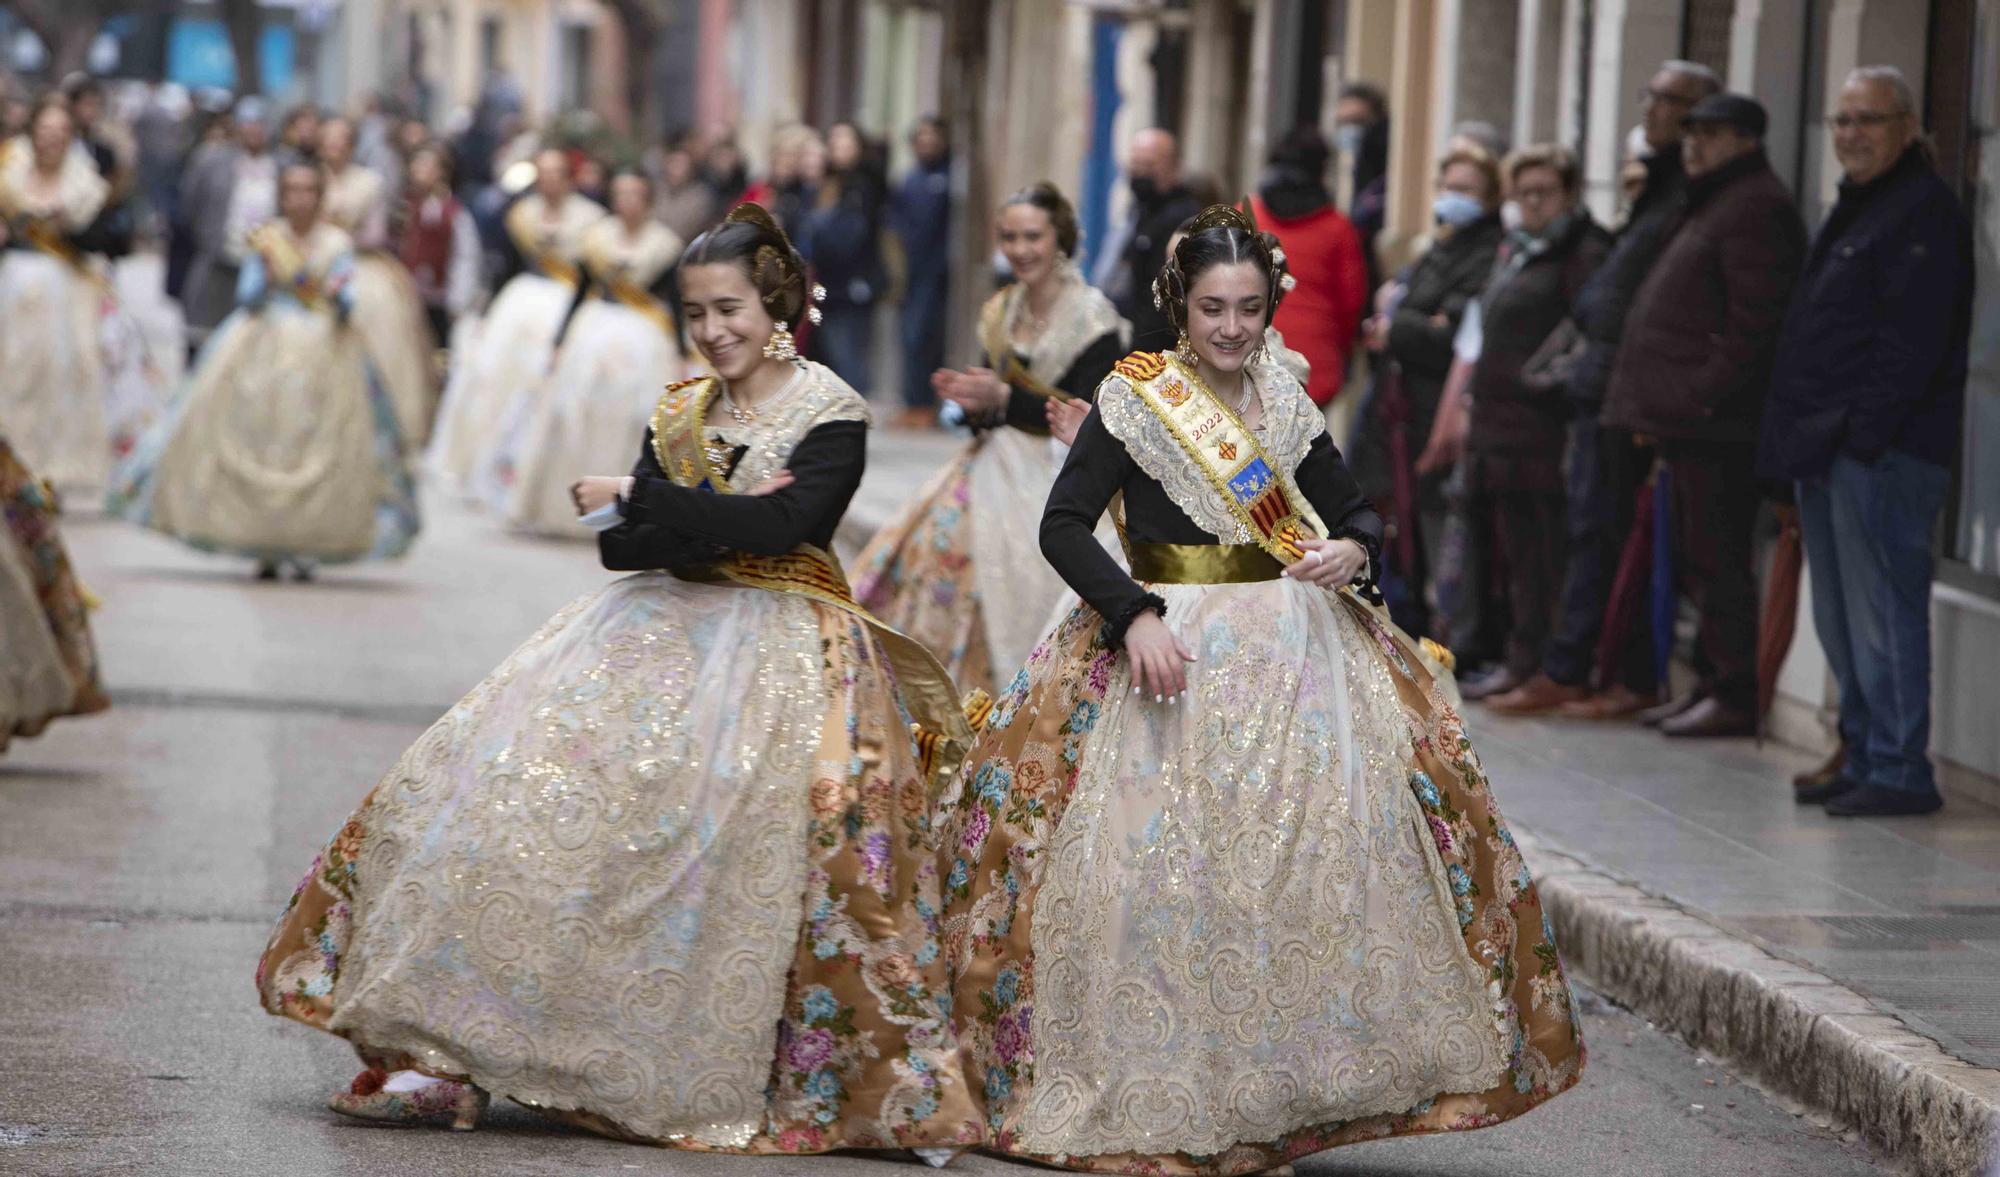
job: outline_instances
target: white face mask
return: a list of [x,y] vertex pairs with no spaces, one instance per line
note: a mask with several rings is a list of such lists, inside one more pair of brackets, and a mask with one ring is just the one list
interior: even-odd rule
[[1338,125],[1335,131],[1335,144],[1341,155],[1354,156],[1360,152],[1366,136],[1366,126],[1356,123],[1344,123]]
[[1503,225],[1510,232],[1519,229],[1522,220],[1520,207],[1517,202],[1510,200],[1502,205],[1500,212]]

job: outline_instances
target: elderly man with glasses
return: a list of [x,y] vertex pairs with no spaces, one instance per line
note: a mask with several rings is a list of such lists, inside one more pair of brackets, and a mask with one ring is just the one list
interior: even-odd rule
[[1760,453],[1760,470],[1766,477],[1794,481],[1811,583],[1815,626],[1838,686],[1841,754],[1794,782],[1796,799],[1838,816],[1925,814],[1941,806],[1927,749],[1930,717],[1930,591],[1933,535],[1959,447],[1973,285],[1970,229],[1958,200],[1930,164],[1911,89],[1898,70],[1878,65],[1850,74],[1829,121],[1844,175],[1837,204],[1818,233],[1783,331]]

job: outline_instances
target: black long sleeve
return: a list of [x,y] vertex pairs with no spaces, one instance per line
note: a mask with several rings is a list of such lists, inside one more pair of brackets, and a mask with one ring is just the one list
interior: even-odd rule
[[1078,595],[1107,620],[1106,642],[1117,647],[1130,623],[1148,608],[1164,614],[1164,602],[1140,586],[1099,544],[1094,533],[1098,521],[1121,488],[1137,474],[1137,466],[1123,446],[1104,426],[1100,413],[1093,412],[1086,417],[1050,493],[1039,530],[1040,547],[1046,560]]
[[[1096,389],[1126,352],[1115,330],[1093,341],[1072,363],[1055,385],[1058,390],[1073,398],[1088,402],[1093,400]],[[1006,425],[1039,435],[1048,435],[1046,401],[1041,397],[1018,387],[1011,386],[1003,420]]]
[[826,546],[861,480],[866,458],[866,425],[855,420],[823,424],[806,433],[785,463],[795,482],[771,495],[719,494],[678,486],[666,477],[654,457],[650,430],[635,470],[632,493],[620,508],[625,522],[600,535],[600,551],[607,568],[622,570],[659,568],[711,560],[726,550],[780,556],[807,543]]

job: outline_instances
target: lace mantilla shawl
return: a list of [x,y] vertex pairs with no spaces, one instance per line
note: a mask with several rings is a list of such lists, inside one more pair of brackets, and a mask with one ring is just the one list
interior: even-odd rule
[[[992,295],[981,312],[981,341],[996,337],[1002,345],[1028,356],[1028,371],[1044,385],[1055,386],[1087,348],[1104,335],[1116,330],[1122,346],[1129,338],[1129,327],[1106,296],[1073,270],[1065,277],[1063,287],[1047,317],[1048,325],[1041,336],[1027,348],[1013,342],[1013,332],[1026,305],[1026,286],[1017,282]],[[1004,355],[988,356],[993,363],[1004,362]]]
[[[1201,470],[1195,466],[1162,421],[1140,399],[1127,378],[1115,371],[1099,385],[1095,403],[1108,431],[1123,444],[1141,470],[1161,484],[1170,499],[1196,524],[1230,545],[1256,543],[1250,530],[1239,522]],[[1296,502],[1301,498],[1292,477],[1313,439],[1325,431],[1325,419],[1287,368],[1269,360],[1256,363],[1246,372],[1263,406],[1263,417],[1254,432]]]
[[0,215],[58,216],[66,231],[79,232],[88,227],[103,209],[111,189],[87,153],[73,150],[66,155],[58,176],[53,206],[33,195],[33,148],[25,135],[0,145]]

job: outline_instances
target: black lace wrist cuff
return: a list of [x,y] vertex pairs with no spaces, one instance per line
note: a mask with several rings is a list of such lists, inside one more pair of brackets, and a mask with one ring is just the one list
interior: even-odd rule
[[1160,617],[1165,618],[1167,607],[1165,600],[1154,593],[1146,593],[1134,599],[1114,617],[1106,619],[1101,635],[1106,645],[1113,650],[1122,649],[1124,638],[1131,625],[1142,613],[1151,612]]
[[1355,528],[1343,528],[1335,531],[1331,539],[1348,539],[1362,547],[1367,557],[1367,563],[1351,584],[1358,595],[1371,603],[1379,604],[1383,601],[1375,580],[1380,567],[1381,547],[1380,539],[1370,532]]

